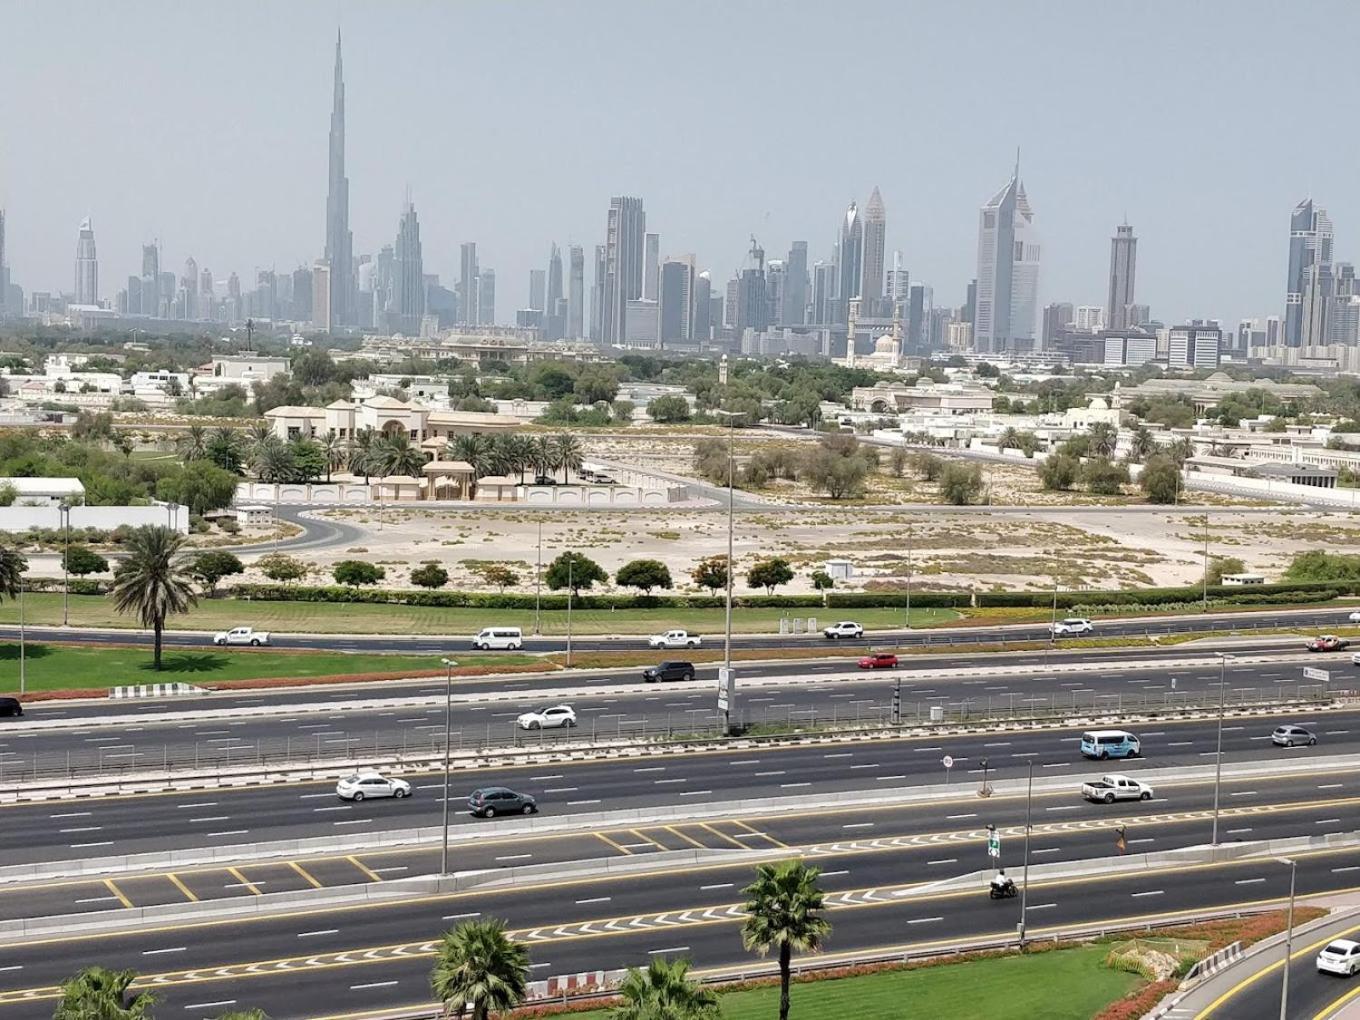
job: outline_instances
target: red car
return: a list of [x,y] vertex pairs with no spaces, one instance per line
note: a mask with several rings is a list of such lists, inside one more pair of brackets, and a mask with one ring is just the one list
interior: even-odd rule
[[898,666],[898,657],[890,653],[876,653],[859,658],[858,666],[863,669],[894,668]]
[[1332,635],[1324,635],[1310,640],[1306,646],[1309,651],[1316,652],[1327,652],[1343,650],[1349,645],[1349,640]]

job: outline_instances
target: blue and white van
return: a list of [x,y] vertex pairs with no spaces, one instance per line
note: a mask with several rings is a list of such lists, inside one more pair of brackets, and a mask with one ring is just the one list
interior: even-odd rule
[[1140,755],[1140,742],[1138,737],[1126,731],[1120,730],[1096,730],[1083,733],[1081,738],[1080,749],[1084,756],[1095,759],[1124,758],[1136,757]]

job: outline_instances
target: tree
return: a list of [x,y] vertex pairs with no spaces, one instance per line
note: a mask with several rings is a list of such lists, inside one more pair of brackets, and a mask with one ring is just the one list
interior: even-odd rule
[[946,465],[942,457],[929,453],[919,452],[911,455],[912,468],[926,481],[931,482],[938,481],[943,473]]
[[574,435],[564,432],[559,432],[552,437],[555,454],[556,467],[563,471],[563,482],[565,483],[570,474],[579,472],[584,463],[584,452],[580,440]]
[[327,484],[331,481],[332,472],[338,470],[346,464],[349,455],[348,444],[333,430],[328,430],[320,440],[319,445],[325,465]]
[[7,597],[11,599],[18,597],[22,581],[22,575],[27,569],[27,559],[15,549],[0,544],[0,599]]
[[352,474],[362,476],[367,485],[374,471],[374,450],[377,434],[371,427],[357,431],[348,451],[348,468]]
[[546,569],[543,579],[550,589],[558,590],[570,587],[573,593],[577,593],[583,588],[591,588],[595,582],[606,583],[609,575],[593,560],[580,553],[567,551],[555,558]]
[[1150,431],[1146,426],[1140,423],[1133,428],[1130,439],[1129,460],[1138,463],[1143,463],[1157,451],[1157,444]]
[[572,389],[577,403],[584,404],[593,404],[601,401],[610,403],[617,397],[619,386],[616,370],[610,366],[599,364],[590,364],[582,367],[574,382]]
[[277,436],[272,434],[255,446],[251,454],[251,464],[259,480],[266,483],[276,483],[290,480],[294,474],[295,466],[290,446]]
[[685,397],[678,395],[665,395],[653,399],[648,404],[646,409],[649,417],[655,422],[664,424],[689,422],[692,417],[689,404]]
[[747,574],[748,586],[755,588],[765,588],[768,594],[773,594],[775,587],[787,583],[793,579],[794,573],[787,560],[780,558],[771,558],[759,561],[752,565]]
[[483,568],[482,577],[484,581],[497,587],[498,591],[503,591],[505,587],[517,585],[520,579],[518,573],[503,564],[492,563]]
[[1166,456],[1159,455],[1148,458],[1139,477],[1139,485],[1151,503],[1170,504],[1177,501],[1181,485],[1180,469],[1172,459]]
[[372,472],[380,477],[397,476],[419,476],[427,460],[424,454],[417,446],[413,445],[409,436],[405,431],[381,434],[374,442],[372,449],[373,464]]
[[299,438],[289,443],[289,450],[294,464],[290,480],[303,482],[319,480],[323,472],[329,476],[329,469],[327,456],[322,446],[314,440],[306,438]]
[[185,433],[178,437],[177,444],[179,455],[186,461],[192,461],[201,459],[207,456],[207,442],[208,430],[203,424],[190,424]]
[[493,443],[488,436],[478,433],[457,435],[449,443],[447,449],[450,456],[455,459],[465,461],[472,467],[474,480],[492,473]]
[[1245,571],[1245,562],[1239,557],[1211,557],[1206,576],[1206,583],[1211,586],[1222,585],[1224,574],[1239,574]]
[[800,472],[803,479],[835,500],[856,496],[862,493],[864,480],[868,473],[868,467],[864,459],[853,454],[845,456],[825,444],[808,451],[803,458]]
[[1092,457],[1083,464],[1081,470],[1081,479],[1089,493],[1103,495],[1118,495],[1122,493],[1122,485],[1129,481],[1129,474],[1127,466],[1121,463],[1116,463],[1105,457]]
[[1108,458],[1114,455],[1118,438],[1118,431],[1115,426],[1107,422],[1096,422],[1090,428],[1088,433],[1090,453],[1095,456]]
[[224,577],[242,574],[245,567],[237,556],[224,550],[205,550],[197,554],[193,559],[190,566],[190,572],[203,586],[208,596],[214,594],[217,585]]
[[344,560],[336,563],[332,570],[332,575],[336,583],[356,587],[360,585],[375,584],[386,577],[386,569],[361,560]]
[[222,426],[212,429],[206,443],[206,458],[218,467],[235,475],[240,474],[244,458],[244,444],[238,430],[229,426]]
[[763,956],[772,950],[778,951],[780,975],[780,1020],[788,1020],[791,962],[793,952],[817,952],[830,932],[830,924],[821,913],[824,907],[824,895],[818,884],[819,869],[795,860],[758,865],[756,880],[744,889],[746,918],[742,930],[743,945]]
[[215,1020],[270,1020],[269,1016],[261,1009],[248,1009],[244,1010],[235,1010],[229,1011],[218,1016]]
[[176,502],[188,508],[191,514],[201,516],[210,511],[227,507],[234,500],[238,477],[207,459],[187,462],[178,472],[161,478],[156,485],[156,495],[167,502]]
[[835,581],[825,570],[816,570],[811,573],[810,578],[815,590],[819,591],[823,591],[835,588]]
[[168,527],[156,525],[145,525],[134,529],[124,546],[125,558],[115,572],[112,591],[115,608],[121,613],[135,613],[143,625],[151,627],[154,633],[154,652],[153,669],[162,670],[162,643],[165,620],[171,614],[185,613],[197,603],[186,558],[184,536]]
[[903,477],[908,461],[909,453],[902,447],[894,447],[889,454],[889,469],[893,476],[897,478]]
[[999,450],[1004,451],[1009,448],[1019,448],[1019,433],[1017,429],[1012,426],[1008,426],[1002,433],[998,440],[998,446]]
[[155,1001],[155,996],[149,992],[130,993],[130,987],[137,977],[134,970],[115,971],[95,966],[84,969],[60,985],[61,999],[53,1014],[53,1020],[150,1020],[150,1010]]
[[304,562],[293,557],[278,553],[270,553],[259,558],[255,565],[269,580],[286,583],[298,580],[307,575],[308,567]]
[[650,595],[653,588],[671,589],[673,585],[671,575],[666,565],[655,559],[638,559],[625,564],[619,568],[615,575],[616,583],[621,586],[641,589],[645,595]]
[[1296,583],[1339,581],[1353,582],[1360,581],[1360,555],[1327,552],[1323,550],[1312,550],[1296,554],[1284,574],[1285,580]]
[[952,505],[969,505],[975,503],[983,492],[983,481],[981,468],[976,465],[967,465],[959,463],[949,463],[945,467],[939,479],[940,494],[944,501]]
[[1070,490],[1076,482],[1081,470],[1081,463],[1077,458],[1065,452],[1053,452],[1041,464],[1038,472],[1043,488],[1050,491],[1063,491]]
[[690,961],[681,959],[670,962],[655,955],[644,969],[630,968],[618,989],[618,996],[624,1001],[609,1012],[609,1020],[704,1020],[721,1017],[716,993],[689,977]]
[[431,974],[431,987],[436,999],[442,1003],[446,1017],[461,1017],[468,1011],[473,1020],[487,1020],[493,1012],[501,1013],[517,1007],[525,996],[529,969],[527,948],[509,937],[503,922],[489,919],[467,922],[444,934],[436,951],[436,961]]
[[428,563],[411,571],[410,578],[411,582],[419,586],[432,589],[440,588],[448,583],[449,575],[446,569],[435,563]]
[[714,591],[725,588],[728,583],[728,574],[727,557],[719,555],[706,558],[700,561],[691,572],[691,578],[697,585]]
[[67,572],[78,577],[83,577],[89,574],[106,572],[109,568],[108,560],[84,545],[73,545],[63,553],[63,566]]

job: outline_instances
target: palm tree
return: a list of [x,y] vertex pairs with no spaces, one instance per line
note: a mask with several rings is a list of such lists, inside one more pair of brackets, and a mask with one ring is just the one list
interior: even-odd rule
[[778,950],[781,986],[779,1019],[788,1019],[792,951],[817,952],[830,931],[830,923],[819,913],[824,907],[824,895],[817,882],[820,871],[795,859],[782,862],[758,865],[756,880],[742,891],[746,898],[744,908],[748,916],[743,925],[742,936],[744,946],[764,955],[773,948]]
[[582,445],[577,437],[569,433],[564,432],[553,435],[553,442],[556,452],[556,467],[564,471],[563,480],[565,484],[570,473],[578,472],[582,466],[584,458]]
[[286,443],[275,435],[271,434],[252,451],[252,465],[259,480],[268,483],[275,483],[288,480],[292,473],[294,458]]
[[467,922],[445,933],[436,951],[437,960],[431,974],[431,986],[435,996],[444,1006],[444,1017],[461,1017],[468,1011],[473,1020],[488,1020],[492,1011],[503,1012],[516,1008],[524,999],[529,971],[527,949],[510,938],[502,921],[490,920]]
[[1129,459],[1137,463],[1142,463],[1157,450],[1157,444],[1150,431],[1145,425],[1139,424],[1133,429],[1130,440]]
[[22,576],[27,567],[27,559],[20,552],[7,546],[0,546],[0,599],[6,597],[13,599],[18,596],[22,582]]
[[631,967],[617,991],[624,1003],[610,1010],[609,1020],[707,1020],[721,1016],[716,994],[688,976],[690,965],[688,960],[667,961],[663,958],[653,956],[645,970]]
[[326,481],[330,484],[332,471],[336,470],[345,465],[348,459],[348,444],[333,430],[328,430],[319,442],[326,464]]
[[185,537],[167,527],[156,525],[145,525],[135,529],[125,545],[126,557],[115,573],[112,591],[115,607],[119,613],[135,612],[143,625],[152,627],[154,632],[154,670],[162,669],[162,637],[166,618],[169,614],[186,612],[197,603],[192,577],[184,551]]
[[489,437],[479,433],[472,433],[454,437],[448,446],[448,454],[455,459],[465,461],[472,466],[475,480],[492,472],[493,446]]
[[557,448],[551,436],[541,435],[532,440],[533,448],[531,460],[537,476],[547,476],[555,473],[560,465]]
[[134,970],[115,971],[96,966],[83,970],[60,985],[61,999],[53,1014],[53,1020],[148,1020],[156,997],[148,991],[129,996],[129,988],[137,976]]
[[534,465],[534,440],[528,436],[520,435],[511,435],[506,437],[504,443],[511,462],[511,470],[517,472],[522,485],[525,479],[525,471]]
[[256,421],[249,425],[247,431],[252,446],[257,445],[273,434],[273,428],[269,421]]
[[1007,448],[1020,448],[1019,434],[1017,429],[1013,427],[1007,427],[1002,433],[998,440],[998,446],[1000,450],[1004,452]]
[[359,431],[355,435],[349,449],[349,469],[352,474],[363,476],[367,485],[374,468],[374,449],[378,434],[370,427]]
[[243,447],[241,435],[233,426],[221,426],[212,430],[206,444],[206,456],[220,468],[239,474],[243,455]]
[[1116,427],[1107,422],[1095,422],[1089,430],[1089,447],[1092,455],[1107,458],[1113,455],[1117,444],[1118,434]]
[[207,428],[201,424],[191,424],[183,435],[179,437],[178,446],[181,457],[186,461],[200,460],[207,456]]
[[427,461],[423,452],[416,446],[412,445],[409,435],[402,431],[383,435],[375,442],[372,453],[374,461],[374,473],[382,477],[393,475],[418,476]]

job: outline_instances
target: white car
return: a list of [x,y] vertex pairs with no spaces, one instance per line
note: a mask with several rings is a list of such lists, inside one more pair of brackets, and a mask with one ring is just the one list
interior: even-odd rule
[[214,638],[214,644],[219,646],[236,645],[261,646],[270,644],[270,632],[255,631],[250,627],[237,627],[227,631],[217,633]]
[[337,796],[344,800],[361,801],[370,798],[394,797],[399,799],[409,796],[411,792],[411,785],[403,779],[385,777],[376,771],[369,771],[352,774],[339,780],[336,789]]
[[844,638],[857,639],[863,636],[864,630],[862,626],[852,621],[841,621],[824,628],[823,632],[825,638],[832,640]]
[[686,648],[698,648],[702,642],[699,635],[693,635],[682,629],[673,629],[663,634],[655,635],[648,638],[648,644],[650,648],[657,649]]
[[1358,653],[1353,653],[1351,660],[1353,665],[1360,666],[1360,652],[1356,652]]
[[1360,968],[1360,942],[1347,939],[1338,939],[1331,942],[1320,951],[1316,959],[1316,967],[1319,972],[1347,976],[1354,975]]
[[1050,625],[1050,633],[1054,636],[1071,636],[1092,633],[1094,629],[1091,620],[1084,618],[1067,618]]
[[1360,611],[1354,611],[1349,614],[1347,618],[1350,623],[1355,623],[1360,624]]
[[525,730],[539,730],[549,728],[571,728],[577,725],[576,713],[569,705],[557,705],[523,713],[517,719],[518,728]]

